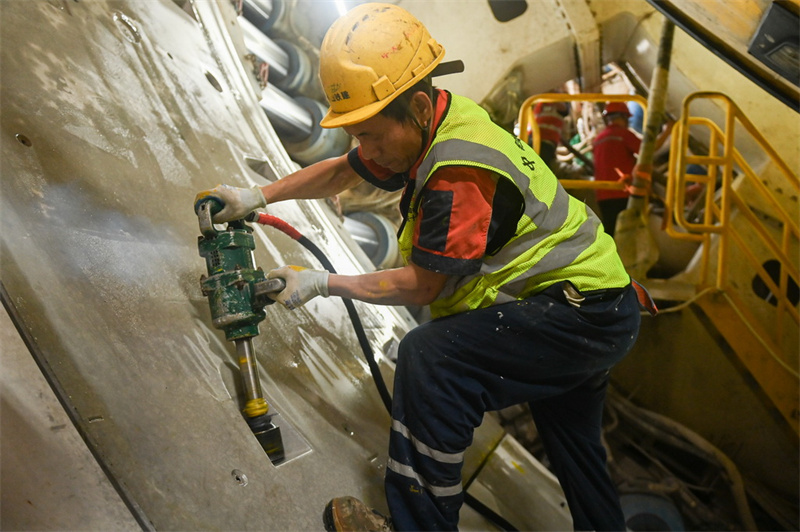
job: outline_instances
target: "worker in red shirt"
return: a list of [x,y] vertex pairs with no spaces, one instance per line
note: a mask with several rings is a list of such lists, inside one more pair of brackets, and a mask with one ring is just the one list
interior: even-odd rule
[[548,167],[555,172],[556,154],[557,147],[559,146],[564,126],[564,118],[568,113],[568,108],[566,102],[538,102],[534,107],[534,115],[539,130],[540,144],[539,155]]
[[[605,105],[603,116],[606,127],[593,141],[594,177],[596,181],[620,181],[621,175],[630,176],[636,164],[642,141],[628,126],[631,113],[624,102],[610,102]],[[611,190],[597,189],[596,196],[602,221],[606,232],[613,236],[618,215],[627,208],[629,194],[628,190]],[[666,126],[655,142],[655,150],[659,149],[667,139],[671,130],[672,122],[668,121]]]

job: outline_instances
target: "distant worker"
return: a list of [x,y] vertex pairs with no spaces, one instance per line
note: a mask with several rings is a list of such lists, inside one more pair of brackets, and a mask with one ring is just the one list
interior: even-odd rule
[[539,131],[540,144],[539,155],[548,167],[555,172],[556,170],[555,164],[557,164],[556,153],[562,137],[564,125],[564,118],[569,112],[566,102],[538,102],[534,107],[534,115]]
[[320,78],[331,108],[320,123],[327,128],[342,127],[361,144],[347,154],[313,164],[263,187],[237,188],[224,185],[198,194],[196,201],[213,196],[225,205],[213,221],[235,220],[277,201],[328,197],[365,180],[381,188],[405,190],[400,202],[405,220],[399,238],[405,266],[356,275],[341,275],[289,265],[269,272],[269,278],[284,278],[288,286],[272,298],[294,310],[315,297],[339,296],[381,305],[430,305],[432,320],[411,329],[398,346],[385,488],[390,518],[380,515],[352,496],[333,498],[322,513],[327,530],[456,530],[464,497],[461,474],[465,452],[485,413],[528,401],[554,471],[563,488],[576,530],[625,530],[625,523],[616,489],[607,472],[601,419],[610,369],[628,353],[638,336],[640,313],[636,290],[618,257],[614,243],[585,205],[568,195],[531,147],[495,124],[477,103],[432,86],[431,78],[445,51],[414,16],[396,5],[369,3],[357,6],[332,24],[320,49]]
[[[630,112],[625,102],[610,102],[605,105],[603,116],[606,128],[593,139],[594,176],[596,181],[620,181],[621,175],[630,176],[636,164],[642,140],[629,127]],[[612,190],[596,189],[596,197],[604,227],[607,233],[613,236],[618,215],[627,208],[629,194],[628,190]],[[671,131],[671,121],[655,141],[655,151],[661,147]]]

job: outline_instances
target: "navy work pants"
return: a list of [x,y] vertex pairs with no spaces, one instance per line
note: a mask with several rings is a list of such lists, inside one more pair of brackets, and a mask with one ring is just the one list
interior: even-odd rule
[[606,470],[606,454],[601,442],[601,421],[609,369],[622,359],[633,346],[639,331],[640,315],[635,290],[630,286],[622,290],[589,292],[579,308],[567,301],[560,282],[529,298],[433,320],[410,331],[400,344],[395,379],[389,458],[385,482],[388,504],[396,530],[456,530],[462,501],[461,474],[464,453],[485,413],[528,401],[547,454],[564,491],[576,530],[626,530],[616,490]]

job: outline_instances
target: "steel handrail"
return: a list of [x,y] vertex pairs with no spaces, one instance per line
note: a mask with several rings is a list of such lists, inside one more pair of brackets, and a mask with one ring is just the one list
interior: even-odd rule
[[[793,239],[800,239],[800,229],[796,216],[791,215],[762,181],[734,145],[735,126],[739,125],[747,131],[783,176],[795,194],[800,193],[800,180],[758,130],[727,95],[717,92],[696,92],[684,98],[681,115],[673,131],[664,218],[664,229],[669,236],[677,239],[702,241],[701,283],[714,285],[715,289],[725,293],[730,288],[728,274],[731,259],[728,251],[733,244],[737,247],[776,299],[776,315],[771,342],[761,342],[782,366],[797,376],[797,371],[788,366],[774,351],[774,342],[780,344],[784,326],[784,316],[789,315],[795,323],[800,324],[800,313],[788,298],[789,278],[800,279],[800,274],[790,250]],[[730,219],[733,207],[745,219],[759,241],[781,265],[777,283],[763,266],[757,251],[731,227]],[[780,238],[775,239],[734,186],[734,172],[737,167],[740,172],[736,180],[746,180],[782,227]],[[701,183],[706,186],[703,217],[700,223],[687,220],[685,214],[686,186],[690,183]],[[707,118],[690,116],[690,105],[700,98],[722,100],[725,116],[723,128]],[[691,127],[706,127],[709,132],[709,155],[688,155],[688,141]],[[717,268],[714,278],[709,278],[712,235],[718,235]],[[706,165],[708,172],[703,175],[686,174],[686,169],[690,164]],[[739,316],[750,316],[746,308],[735,308]],[[720,177],[721,185],[718,191],[713,191]],[[676,225],[687,232],[677,231]],[[734,299],[728,298],[735,307]]]
[[[739,151],[734,149],[729,157],[717,156],[704,156],[688,155],[676,151],[680,156],[671,158],[671,162],[684,163],[686,167],[691,164],[714,166],[722,165],[733,168],[730,159],[743,170],[744,174],[752,180],[751,184],[757,188],[761,194],[762,198],[770,203],[782,220],[792,220],[791,216],[775,198],[770,192],[745,160]],[[692,229],[697,231],[722,232],[721,228],[713,223],[705,224],[698,224],[686,220],[684,210],[676,209],[674,214],[679,226],[687,230]],[[678,122],[675,139],[679,141],[686,126],[706,125],[716,134],[723,136],[722,130],[711,120],[703,118],[689,117],[686,125]],[[714,176],[692,174],[691,182],[702,182],[708,185],[715,182]],[[685,200],[685,187],[671,188],[675,195],[675,204],[683,204]],[[685,185],[689,181],[684,170],[675,180],[670,179],[669,184],[677,183]],[[788,227],[794,235],[800,237],[800,231],[797,224],[789,224]],[[785,167],[790,179],[797,180],[797,176]],[[675,175],[670,164],[670,175]]]

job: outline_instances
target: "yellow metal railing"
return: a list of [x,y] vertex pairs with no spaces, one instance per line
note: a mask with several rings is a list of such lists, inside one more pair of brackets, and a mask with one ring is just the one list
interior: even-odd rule
[[[797,249],[800,232],[797,213],[788,212],[735,146],[737,126],[749,134],[784,179],[787,196],[800,196],[800,180],[749,120],[728,96],[717,92],[696,92],[684,99],[681,116],[673,131],[669,175],[664,214],[665,230],[671,238],[702,242],[699,270],[700,279],[698,291],[709,290],[721,294],[766,350],[771,358],[791,376],[788,381],[765,371],[761,384],[797,431],[797,406],[791,397],[796,396],[798,375],[796,353],[783,353],[781,347],[790,333],[796,337],[800,318],[797,305],[789,299],[790,282],[798,283],[798,260],[792,251]],[[757,328],[768,336],[764,339],[756,331],[757,318],[739,294],[741,287],[733,286],[731,272],[734,245],[737,251],[736,258],[742,257],[773,295],[776,306],[775,314],[770,314],[769,323]],[[707,118],[690,115],[691,105],[699,100],[714,100],[725,113],[722,127]],[[695,138],[704,132],[708,134],[708,155],[692,155],[689,149],[690,133]],[[693,206],[686,208],[686,190],[693,185],[704,187],[704,192]],[[777,283],[763,265],[765,255],[779,263]],[[763,205],[773,222],[770,226],[753,210],[752,204]],[[704,166],[704,173],[696,174],[686,172],[690,165]],[[731,224],[733,211],[747,223]],[[712,271],[711,263],[715,258],[717,267]],[[712,238],[716,238],[716,250],[712,245]],[[744,226],[751,236],[743,235]],[[782,390],[769,390],[774,385]]]
[[[723,291],[728,288],[729,250],[734,243],[740,248],[766,286],[777,299],[778,318],[774,338],[783,336],[783,315],[789,315],[796,323],[800,323],[800,316],[786,295],[790,280],[799,281],[797,262],[790,259],[790,244],[800,236],[797,217],[788,213],[734,146],[735,124],[741,125],[753,138],[782,173],[797,195],[800,186],[798,178],[736,105],[725,94],[714,92],[698,92],[690,95],[684,100],[681,116],[673,131],[664,218],[666,233],[673,239],[698,241],[703,243],[701,261],[701,284]],[[521,106],[518,117],[519,137],[527,143],[530,138],[537,153],[540,146],[540,136],[533,110],[538,102],[574,102],[597,103],[634,101],[643,107],[646,124],[647,100],[639,95],[590,93],[570,94],[546,93],[529,97]],[[765,269],[753,249],[730,226],[730,216],[733,206],[745,217],[781,266],[777,284]],[[776,240],[733,186],[736,167],[767,203],[783,228],[781,238]],[[724,129],[705,117],[690,117],[690,104],[699,99],[719,100],[725,110]],[[683,207],[686,202],[686,186],[691,183],[704,185],[707,192],[695,210],[702,212],[703,222],[689,221]],[[706,127],[709,132],[709,153],[705,155],[690,155],[688,146],[690,127]],[[617,182],[568,179],[561,179],[561,185],[568,189],[623,189],[627,185]],[[720,235],[716,273],[711,280],[709,271],[711,262],[711,236]],[[707,174],[687,174],[686,169],[691,164],[706,166]],[[721,184],[717,193],[713,193],[719,180]],[[676,225],[687,231],[677,230]]]
[[[529,97],[523,103],[518,114],[519,138],[527,143],[529,139],[532,146],[538,154],[541,141],[538,124],[536,122],[533,110],[536,104],[542,102],[578,102],[585,103],[628,102],[633,101],[641,105],[644,111],[644,124],[647,119],[647,100],[639,95],[591,93],[568,94],[558,93],[545,93]],[[595,189],[618,190],[625,189],[627,185],[621,182],[572,179],[559,179],[560,183],[567,189]]]
[[[711,234],[720,234],[715,276],[709,272],[711,246],[703,246],[701,281],[720,290],[728,289],[729,250],[732,243],[739,246],[762,280],[776,298],[779,314],[786,312],[800,325],[800,316],[786,296],[790,278],[799,279],[797,261],[791,258],[791,242],[800,239],[797,215],[787,211],[734,146],[735,125],[739,124],[749,133],[780,171],[796,196],[800,191],[800,180],[735,104],[725,94],[714,92],[700,92],[689,95],[684,101],[681,117],[673,133],[668,184],[666,198],[665,229],[672,238],[698,240],[708,245]],[[763,257],[759,257],[737,232],[731,229],[730,219],[733,206],[746,220],[781,266],[777,285],[762,265]],[[738,167],[740,179],[745,179],[770,208],[770,215],[777,220],[781,230],[780,238],[776,238],[763,221],[754,213],[747,200],[734,188],[734,177]],[[698,99],[712,99],[721,102],[725,112],[724,129],[707,118],[690,116],[690,105]],[[686,186],[693,183],[704,185],[706,192],[702,200],[702,221],[694,222],[686,219]],[[705,155],[690,155],[688,146],[691,127],[703,127],[709,130],[709,153]],[[687,174],[687,167],[694,164],[707,167],[707,174]],[[674,228],[676,224],[688,232],[682,232]],[[777,337],[784,331],[778,330]]]
[[[708,295],[715,301],[725,301],[726,307],[711,308],[711,312],[738,319],[775,364],[766,364],[752,343],[741,348],[740,358],[795,431],[799,429],[797,352],[784,352],[783,346],[794,345],[800,320],[797,304],[789,300],[790,285],[800,283],[796,253],[800,236],[797,213],[791,213],[770,190],[735,145],[737,129],[750,135],[772,165],[777,177],[787,183],[783,191],[787,197],[800,197],[800,180],[743,113],[725,94],[714,92],[698,92],[690,95],[684,100],[680,118],[673,129],[663,220],[665,233],[672,239],[701,242],[695,301]],[[533,110],[538,102],[585,102],[636,101],[647,111],[647,101],[640,96],[600,94],[540,94],[527,99],[520,109],[518,120],[520,138],[539,151],[540,137]],[[774,297],[775,311],[761,314],[761,323],[741,291],[743,287],[734,285],[732,260],[744,261]],[[710,119],[691,115],[690,107],[699,100],[710,100],[723,110],[724,116],[719,125]],[[564,187],[570,189],[623,189],[625,184],[587,180],[559,180]],[[690,132],[694,139],[707,131],[708,153],[703,155],[691,154],[689,147]],[[687,209],[687,190],[692,186],[705,189]],[[779,271],[771,275],[764,266],[765,257],[778,261]],[[773,222],[769,227],[764,218],[752,208],[754,204],[767,211]],[[705,167],[701,174],[687,172],[691,164]],[[734,212],[737,216],[736,223],[731,223]],[[736,263],[736,267],[741,273],[742,264]]]

